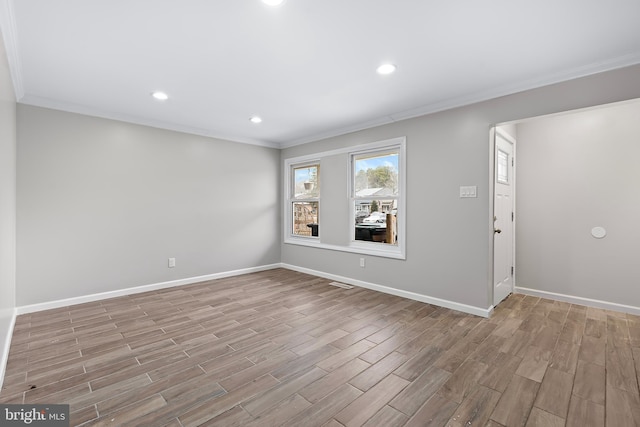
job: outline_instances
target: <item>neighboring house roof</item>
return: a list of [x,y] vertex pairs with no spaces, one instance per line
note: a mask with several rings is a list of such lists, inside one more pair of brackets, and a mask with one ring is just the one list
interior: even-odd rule
[[392,189],[386,188],[366,188],[368,189],[363,189],[356,192],[356,196],[358,197],[379,196],[385,196],[392,195],[393,193]]

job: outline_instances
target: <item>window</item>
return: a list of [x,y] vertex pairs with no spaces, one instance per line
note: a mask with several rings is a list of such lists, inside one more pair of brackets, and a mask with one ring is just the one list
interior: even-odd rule
[[[398,259],[406,259],[405,183],[406,179],[406,137],[396,138],[284,159],[283,180],[283,242],[287,244]],[[322,164],[323,178],[319,177]],[[322,228],[320,222],[321,216],[323,220]]]
[[379,151],[351,154],[352,171],[351,199],[354,221],[354,229],[352,239],[358,241],[374,242],[379,244],[398,245],[398,234],[397,219],[399,195],[399,165],[400,151],[398,147]]
[[319,233],[319,214],[320,182],[319,180],[320,164],[307,164],[305,165],[292,165],[291,170],[290,206],[291,224],[291,235],[296,236],[318,237]]
[[498,148],[497,163],[497,181],[502,184],[509,184],[508,163],[509,157],[508,153]]

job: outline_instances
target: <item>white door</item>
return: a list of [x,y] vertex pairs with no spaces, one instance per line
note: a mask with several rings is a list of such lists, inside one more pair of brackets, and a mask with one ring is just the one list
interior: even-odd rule
[[500,132],[496,129],[495,135],[494,216],[494,289],[493,306],[497,305],[513,291],[514,255],[513,247],[514,237],[514,207],[513,198],[515,189],[514,182],[514,143],[509,136]]

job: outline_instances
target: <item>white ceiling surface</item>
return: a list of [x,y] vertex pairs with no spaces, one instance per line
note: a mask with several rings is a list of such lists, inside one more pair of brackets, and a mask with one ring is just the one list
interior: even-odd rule
[[[335,0],[288,0],[278,8],[267,7],[259,0],[2,0],[0,20],[19,102],[267,146],[282,147],[294,145],[623,66],[640,63],[640,1],[636,0]],[[396,74],[380,76],[374,70],[385,61],[397,64]],[[171,98],[159,103],[149,95],[154,90],[164,90]],[[265,120],[256,126],[248,119],[257,114]]]

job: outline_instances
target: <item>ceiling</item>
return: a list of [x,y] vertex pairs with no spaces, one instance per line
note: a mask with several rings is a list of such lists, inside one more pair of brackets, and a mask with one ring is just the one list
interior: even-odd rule
[[[270,7],[258,0],[0,0],[0,25],[19,102],[265,146],[285,147],[491,98],[640,62],[640,1],[636,0],[323,0],[288,0],[280,7]],[[392,75],[378,75],[375,68],[386,61],[398,66]],[[149,95],[158,89],[167,93],[170,99],[158,102]],[[259,115],[263,122],[255,125],[248,118]]]

